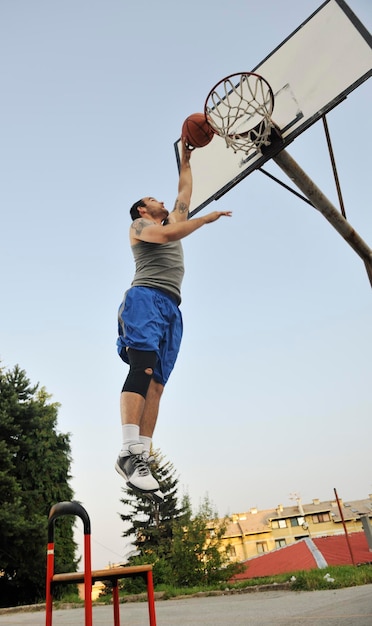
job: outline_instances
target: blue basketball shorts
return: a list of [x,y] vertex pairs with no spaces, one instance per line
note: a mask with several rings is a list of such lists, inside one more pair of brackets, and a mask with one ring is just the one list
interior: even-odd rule
[[167,382],[176,362],[181,342],[183,330],[182,314],[176,302],[172,297],[157,289],[138,286],[130,288],[125,294],[118,313],[118,329],[117,350],[123,361],[129,364],[126,349],[131,348],[143,351],[155,351],[157,355],[157,361],[154,371],[153,378],[164,386]]

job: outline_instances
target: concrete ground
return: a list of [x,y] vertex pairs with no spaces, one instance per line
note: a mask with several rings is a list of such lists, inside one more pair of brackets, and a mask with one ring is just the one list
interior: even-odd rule
[[[299,592],[278,590],[263,592],[169,600],[156,602],[157,626],[321,626],[372,626],[372,585],[351,588],[310,592]],[[33,612],[6,612],[0,611],[0,626],[45,626],[45,611]],[[147,603],[128,603],[120,605],[121,626],[148,626]],[[53,626],[85,626],[84,609],[53,610]],[[113,626],[113,611],[111,606],[96,606],[93,610],[93,626]]]

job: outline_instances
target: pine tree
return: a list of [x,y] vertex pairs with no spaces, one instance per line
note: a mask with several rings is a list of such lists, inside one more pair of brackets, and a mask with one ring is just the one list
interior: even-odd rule
[[150,501],[144,496],[128,491],[124,488],[125,497],[120,501],[127,508],[127,513],[120,515],[121,519],[126,523],[127,527],[122,537],[130,538],[136,550],[136,555],[130,558],[131,564],[145,563],[154,563],[154,573],[157,583],[170,583],[172,574],[168,564],[173,538],[173,528],[175,521],[183,518],[183,508],[178,506],[177,490],[178,482],[173,465],[170,461],[166,461],[158,449],[153,453],[154,461],[151,469],[153,474],[160,484],[164,495],[164,502],[160,505]]
[[[159,451],[155,454],[156,462],[152,472],[160,482],[165,496],[163,505],[158,506],[144,497],[128,492],[121,501],[129,511],[120,517],[128,525],[123,534],[124,537],[131,538],[138,553],[130,558],[130,564],[153,563],[155,584],[169,584],[175,586],[201,586],[227,580],[240,569],[240,565],[230,563],[227,551],[223,544],[222,540],[226,527],[226,520],[219,520],[208,497],[204,499],[197,514],[193,516],[190,498],[187,493],[182,497],[180,507],[178,503],[177,491],[178,479],[174,477],[174,466],[164,460]],[[141,590],[137,582],[128,585],[126,581],[125,588],[133,592]]]
[[[0,572],[0,604],[4,606],[36,602],[45,596],[45,578],[47,530],[47,523],[50,506],[59,501],[72,499],[72,491],[69,485],[71,460],[69,435],[56,432],[59,403],[51,403],[46,390],[38,385],[32,386],[24,371],[17,366],[13,370],[7,372],[0,368]],[[64,517],[56,525],[56,571],[74,571],[77,564],[75,558],[76,545],[73,539],[73,519]]]

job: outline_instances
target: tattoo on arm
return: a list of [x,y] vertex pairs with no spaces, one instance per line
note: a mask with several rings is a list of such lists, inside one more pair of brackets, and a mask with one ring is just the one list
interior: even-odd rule
[[135,231],[135,236],[139,238],[144,228],[150,224],[143,219],[137,219],[131,224],[131,228]]
[[173,211],[177,211],[178,213],[183,214],[187,212],[188,210],[188,206],[187,204],[183,202],[178,202],[180,201],[176,200],[175,205]]

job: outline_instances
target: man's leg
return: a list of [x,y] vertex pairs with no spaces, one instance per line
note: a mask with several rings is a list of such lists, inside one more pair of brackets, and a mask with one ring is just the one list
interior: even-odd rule
[[120,399],[120,404],[123,434],[123,445],[115,466],[117,471],[122,475],[130,487],[147,492],[159,490],[159,484],[152,475],[143,457],[144,447],[140,440],[140,427],[146,404],[146,398],[152,378],[153,370],[156,360],[156,353],[145,352],[129,349],[127,352],[130,365],[130,370],[123,387]]
[[122,425],[129,424],[134,424],[140,427],[141,420],[145,405],[145,398],[138,393],[126,391],[122,391],[120,398],[120,407],[121,421]]
[[142,412],[142,416],[139,423],[140,429],[140,435],[151,439],[156,425],[159,409],[160,400],[164,389],[163,385],[152,378],[148,390]]
[[160,400],[165,386],[151,379],[147,393],[145,398],[138,393],[122,391],[120,399],[120,407],[121,421],[122,425],[133,424],[139,426],[140,435],[150,438],[152,438],[158,417]]
[[[150,470],[151,465],[155,459],[151,453],[152,443],[152,438],[155,428],[159,411],[160,400],[164,389],[164,385],[152,379],[148,390],[140,424],[140,433],[139,438],[144,447],[143,456],[147,463]],[[163,503],[164,496],[160,489],[155,492],[152,495],[154,502]]]

